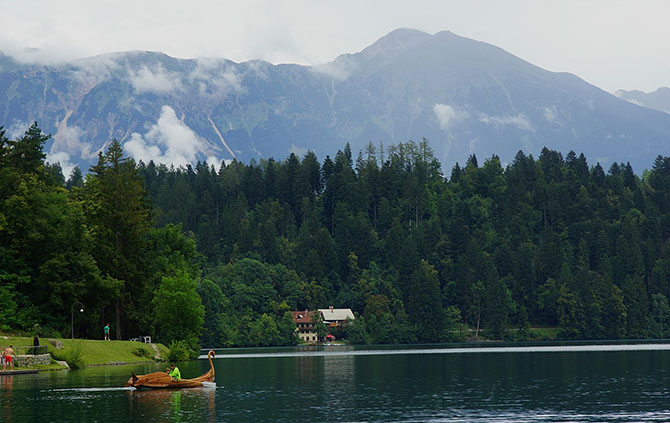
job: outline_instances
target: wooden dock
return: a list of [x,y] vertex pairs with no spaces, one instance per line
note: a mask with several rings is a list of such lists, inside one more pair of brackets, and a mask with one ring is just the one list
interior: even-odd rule
[[11,371],[0,371],[0,376],[7,376],[23,374],[37,374],[39,370],[13,370]]

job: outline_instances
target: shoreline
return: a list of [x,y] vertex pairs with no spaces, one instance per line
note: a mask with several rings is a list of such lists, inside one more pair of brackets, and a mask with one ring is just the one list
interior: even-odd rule
[[[15,370],[36,370],[40,371],[63,370],[73,368],[131,365],[138,364],[143,365],[163,362],[168,353],[168,349],[165,345],[158,343],[144,343],[136,341],[125,341],[115,340],[111,341],[101,340],[41,337],[41,345],[46,347],[45,353],[49,353],[51,360],[50,364],[34,364],[30,366],[14,367]],[[25,336],[0,335],[0,345],[14,345],[16,350],[22,355],[32,347],[33,338]]]
[[213,350],[217,357],[225,357],[231,354],[263,354],[273,352],[306,352],[335,351],[345,349],[364,351],[375,351],[411,349],[423,350],[434,349],[462,349],[473,350],[479,348],[485,349],[502,348],[564,347],[574,347],[609,345],[613,346],[640,345],[661,345],[670,344],[670,338],[652,339],[601,340],[572,340],[522,341],[507,341],[483,340],[472,342],[428,343],[400,344],[351,344],[347,343],[334,345],[316,344],[306,344],[293,346],[261,347],[235,347],[205,348],[201,349],[198,359],[206,357],[206,351]]

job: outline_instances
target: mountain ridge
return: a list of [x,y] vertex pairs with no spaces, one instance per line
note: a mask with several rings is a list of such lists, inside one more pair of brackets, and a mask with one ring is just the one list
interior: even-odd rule
[[547,71],[494,45],[443,31],[434,34],[403,28],[391,32],[357,53],[340,55],[324,65],[273,64],[258,59],[236,63],[224,58],[178,59],[160,52],[135,51],[108,53],[57,65],[27,65],[0,54],[0,122],[14,136],[35,119],[46,132],[54,133],[54,141],[46,146],[52,160],[56,158],[86,167],[113,137],[120,141],[138,158],[182,164],[199,160],[248,159],[275,156],[283,159],[289,152],[301,154],[311,149],[324,158],[349,142],[354,150],[361,150],[368,142],[389,144],[427,138],[445,167],[464,160],[471,154],[487,157],[495,153],[508,162],[519,149],[536,156],[544,146],[562,151],[576,150],[610,165],[614,161],[631,161],[638,170],[651,166],[655,154],[669,154],[670,116],[626,102],[569,73]]
[[614,94],[618,97],[638,105],[657,110],[670,114],[670,87],[658,87],[655,91],[649,92],[644,92],[640,90],[619,90]]

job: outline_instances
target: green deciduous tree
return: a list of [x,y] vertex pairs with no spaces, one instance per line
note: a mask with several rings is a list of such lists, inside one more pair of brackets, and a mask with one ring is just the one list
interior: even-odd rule
[[151,304],[154,310],[154,319],[158,335],[167,343],[174,340],[184,340],[197,353],[198,340],[200,336],[204,320],[205,312],[201,299],[196,290],[196,281],[184,272],[176,275],[164,277],[157,289]]

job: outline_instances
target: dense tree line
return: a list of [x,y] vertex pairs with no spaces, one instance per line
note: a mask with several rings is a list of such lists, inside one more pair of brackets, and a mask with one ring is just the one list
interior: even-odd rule
[[[139,335],[157,334],[165,342],[181,339],[193,350],[197,345],[204,316],[204,310],[195,288],[200,272],[195,242],[184,235],[177,225],[154,228],[154,212],[135,162],[124,157],[119,142],[113,142],[84,179],[79,169],[75,169],[66,184],[59,165],[44,164],[43,145],[48,138],[35,124],[19,140],[9,141],[0,126],[0,329],[33,332],[48,336],[69,335],[71,331],[79,337],[101,338],[104,324],[111,322],[118,340]],[[188,308],[173,308],[175,295]],[[72,315],[78,302],[84,306],[85,312]],[[71,318],[75,323],[73,332]]]
[[558,326],[561,339],[668,337],[670,282],[670,158],[658,157],[649,171],[638,177],[628,163],[613,163],[606,172],[599,163],[590,166],[583,155],[545,150],[536,159],[521,152],[505,167],[495,155],[480,165],[473,154],[462,168],[457,164],[446,178],[425,139],[384,148],[370,145],[354,159],[348,146],[320,163],[311,151],[300,158],[292,153],[285,161],[263,160],[246,164],[236,161],[215,167],[204,163],[177,169],[151,163],[138,165],[154,204],[158,224],[179,223],[195,237],[200,252],[205,256],[204,276],[217,296],[219,327],[207,326],[207,344],[244,345],[263,342],[249,338],[249,327],[265,314],[279,320],[283,310],[334,306],[352,308],[359,316],[346,335],[360,342],[421,342],[463,339],[463,325],[494,338],[527,337],[529,326]]
[[[667,337],[670,331],[670,158],[658,156],[651,169],[637,176],[629,164],[613,163],[606,172],[600,164],[589,165],[584,155],[543,150],[537,159],[521,152],[505,167],[495,155],[480,165],[474,155],[445,177],[426,140],[378,148],[370,145],[354,159],[349,146],[320,162],[312,152],[284,159],[197,165],[177,168],[125,159],[119,143],[113,143],[84,178],[78,168],[65,181],[58,165],[45,165],[40,150],[45,138],[35,126],[20,141],[1,143],[0,246],[2,250],[0,313],[3,324],[26,326],[34,322],[65,331],[72,299],[97,305],[91,324],[115,316],[117,330],[131,333],[150,331],[171,338],[199,331],[178,325],[201,319],[201,343],[209,346],[280,345],[296,343],[289,311],[332,306],[352,308],[359,317],[339,334],[355,342],[431,342],[455,340],[483,332],[490,338],[528,338],[530,326],[556,326],[563,339],[605,339]],[[19,152],[31,143],[40,144],[38,155]],[[174,318],[179,311],[194,312],[194,317]]]

